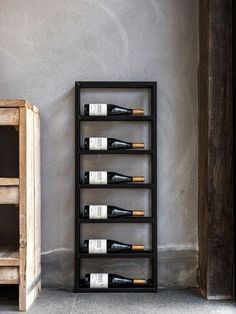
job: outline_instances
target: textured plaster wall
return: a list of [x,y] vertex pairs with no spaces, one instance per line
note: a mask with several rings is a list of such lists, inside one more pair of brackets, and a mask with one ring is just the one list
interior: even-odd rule
[[[197,251],[198,247],[197,232],[197,75],[198,53],[198,0],[59,0],[55,1],[41,0],[0,0],[0,98],[21,98],[30,100],[41,109],[42,141],[42,243],[43,279],[44,285],[71,288],[73,284],[74,211],[74,80],[151,80],[158,81],[158,175],[158,214],[159,286],[196,286]],[[111,230],[110,235],[117,238],[121,232],[128,241],[130,235],[129,231],[123,227]],[[140,239],[149,245],[148,228],[144,226]],[[146,171],[146,161],[138,161],[138,168]],[[132,260],[129,265],[138,271],[143,268]],[[148,261],[143,261],[145,274],[150,271]],[[138,103],[142,105],[143,96],[133,94]],[[122,103],[124,97],[118,95],[115,102]],[[127,104],[132,104],[132,95],[128,95]],[[148,194],[143,199],[146,205],[149,206]],[[124,264],[120,260],[119,267],[125,272]],[[132,133],[128,126],[124,126],[131,137]],[[91,166],[91,161],[85,159],[84,163]],[[88,262],[85,267],[94,268]],[[101,227],[95,231],[102,233]],[[134,232],[131,239],[136,238]],[[107,269],[112,266],[108,262]]]

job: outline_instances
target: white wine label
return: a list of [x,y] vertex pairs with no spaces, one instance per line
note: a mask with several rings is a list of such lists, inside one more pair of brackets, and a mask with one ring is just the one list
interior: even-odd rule
[[107,205],[90,205],[89,208],[89,219],[107,219]]
[[89,174],[89,184],[107,184],[107,172],[105,171],[90,171]]
[[92,116],[107,116],[107,104],[89,104],[89,115]]
[[90,137],[89,140],[89,149],[92,150],[107,150],[107,138],[103,137]]
[[108,288],[108,274],[104,273],[91,273],[90,276],[90,288]]
[[93,240],[89,240],[89,254],[106,254],[107,252],[107,240],[101,239],[91,239]]

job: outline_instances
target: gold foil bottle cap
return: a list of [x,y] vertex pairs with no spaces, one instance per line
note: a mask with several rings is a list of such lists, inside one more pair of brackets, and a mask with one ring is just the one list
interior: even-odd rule
[[132,115],[137,115],[135,116],[140,115],[144,115],[144,109],[132,109]]
[[133,284],[136,285],[145,285],[146,284],[146,280],[142,279],[133,279]]
[[144,216],[144,211],[142,210],[133,210],[132,215],[133,216]]
[[139,149],[143,149],[144,147],[144,143],[132,143],[132,148]]
[[143,251],[144,249],[144,245],[139,244],[135,244],[133,245],[132,246],[132,251]]
[[144,176],[133,176],[132,179],[133,182],[144,182],[145,178],[144,180]]

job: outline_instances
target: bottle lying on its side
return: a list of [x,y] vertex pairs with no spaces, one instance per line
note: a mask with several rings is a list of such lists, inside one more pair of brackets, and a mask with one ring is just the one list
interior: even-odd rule
[[91,274],[86,274],[84,279],[81,282],[83,286],[91,288],[109,288],[130,287],[141,287],[147,285],[147,283],[151,283],[150,279],[148,282],[144,279],[133,279],[114,274],[102,273],[89,273]]
[[132,244],[134,245],[124,243],[117,241],[106,239],[92,239],[88,240],[84,240],[83,245],[81,248],[82,251],[86,253],[93,254],[105,254],[110,253],[129,252],[134,252],[143,251],[144,249],[144,245],[140,244]]
[[84,174],[84,183],[87,184],[114,184],[135,182],[144,182],[144,176],[128,176],[114,172],[106,171],[86,171]]
[[144,211],[142,210],[132,210],[124,209],[119,207],[106,205],[86,205],[85,204],[84,209],[81,213],[81,217],[83,218],[90,219],[107,219],[114,218],[137,217],[143,217],[144,215]]
[[131,115],[135,116],[144,115],[144,110],[142,109],[132,109],[126,108],[112,104],[85,104],[84,107],[84,115],[87,116],[101,116],[120,115]]
[[143,149],[144,147],[144,143],[134,143],[128,142],[113,138],[101,137],[90,137],[84,139],[84,149],[87,150],[114,150],[139,149]]

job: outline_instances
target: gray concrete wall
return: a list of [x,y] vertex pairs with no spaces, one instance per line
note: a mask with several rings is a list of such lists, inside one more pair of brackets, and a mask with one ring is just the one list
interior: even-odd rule
[[[153,80],[158,82],[158,214],[159,286],[196,286],[197,252],[198,248],[197,231],[197,75],[198,53],[198,0],[59,0],[55,1],[41,0],[1,0],[0,5],[0,98],[26,98],[41,108],[42,134],[42,271],[44,285],[71,288],[73,284],[74,212],[74,80]],[[145,97],[137,93],[131,94],[116,96],[115,103],[143,104]],[[140,273],[148,274],[150,270],[147,261],[136,263],[132,259],[131,268]],[[132,234],[132,241],[136,237],[150,245],[147,226],[137,234],[135,225]],[[109,234],[118,240],[122,230],[123,237],[129,240],[130,232],[124,227],[118,227]],[[140,161],[138,156],[136,160],[139,169],[147,171],[148,160]],[[149,195],[143,197],[143,203],[136,204],[149,208]],[[124,131],[128,136],[135,136],[126,124]],[[83,160],[87,167],[92,166],[94,160]],[[97,96],[85,94],[84,99],[97,99]],[[124,265],[120,260],[120,271],[126,272]],[[94,264],[87,263],[86,268],[94,269]],[[112,266],[108,263],[102,267],[110,270]],[[101,235],[105,231],[100,229],[93,230]],[[113,95],[107,94],[104,99],[112,99]],[[85,126],[84,132],[91,132],[90,128]],[[98,127],[97,131],[101,133],[105,131]],[[147,130],[143,124],[144,136]],[[92,230],[87,230],[88,236]],[[101,168],[104,163],[100,160]]]

